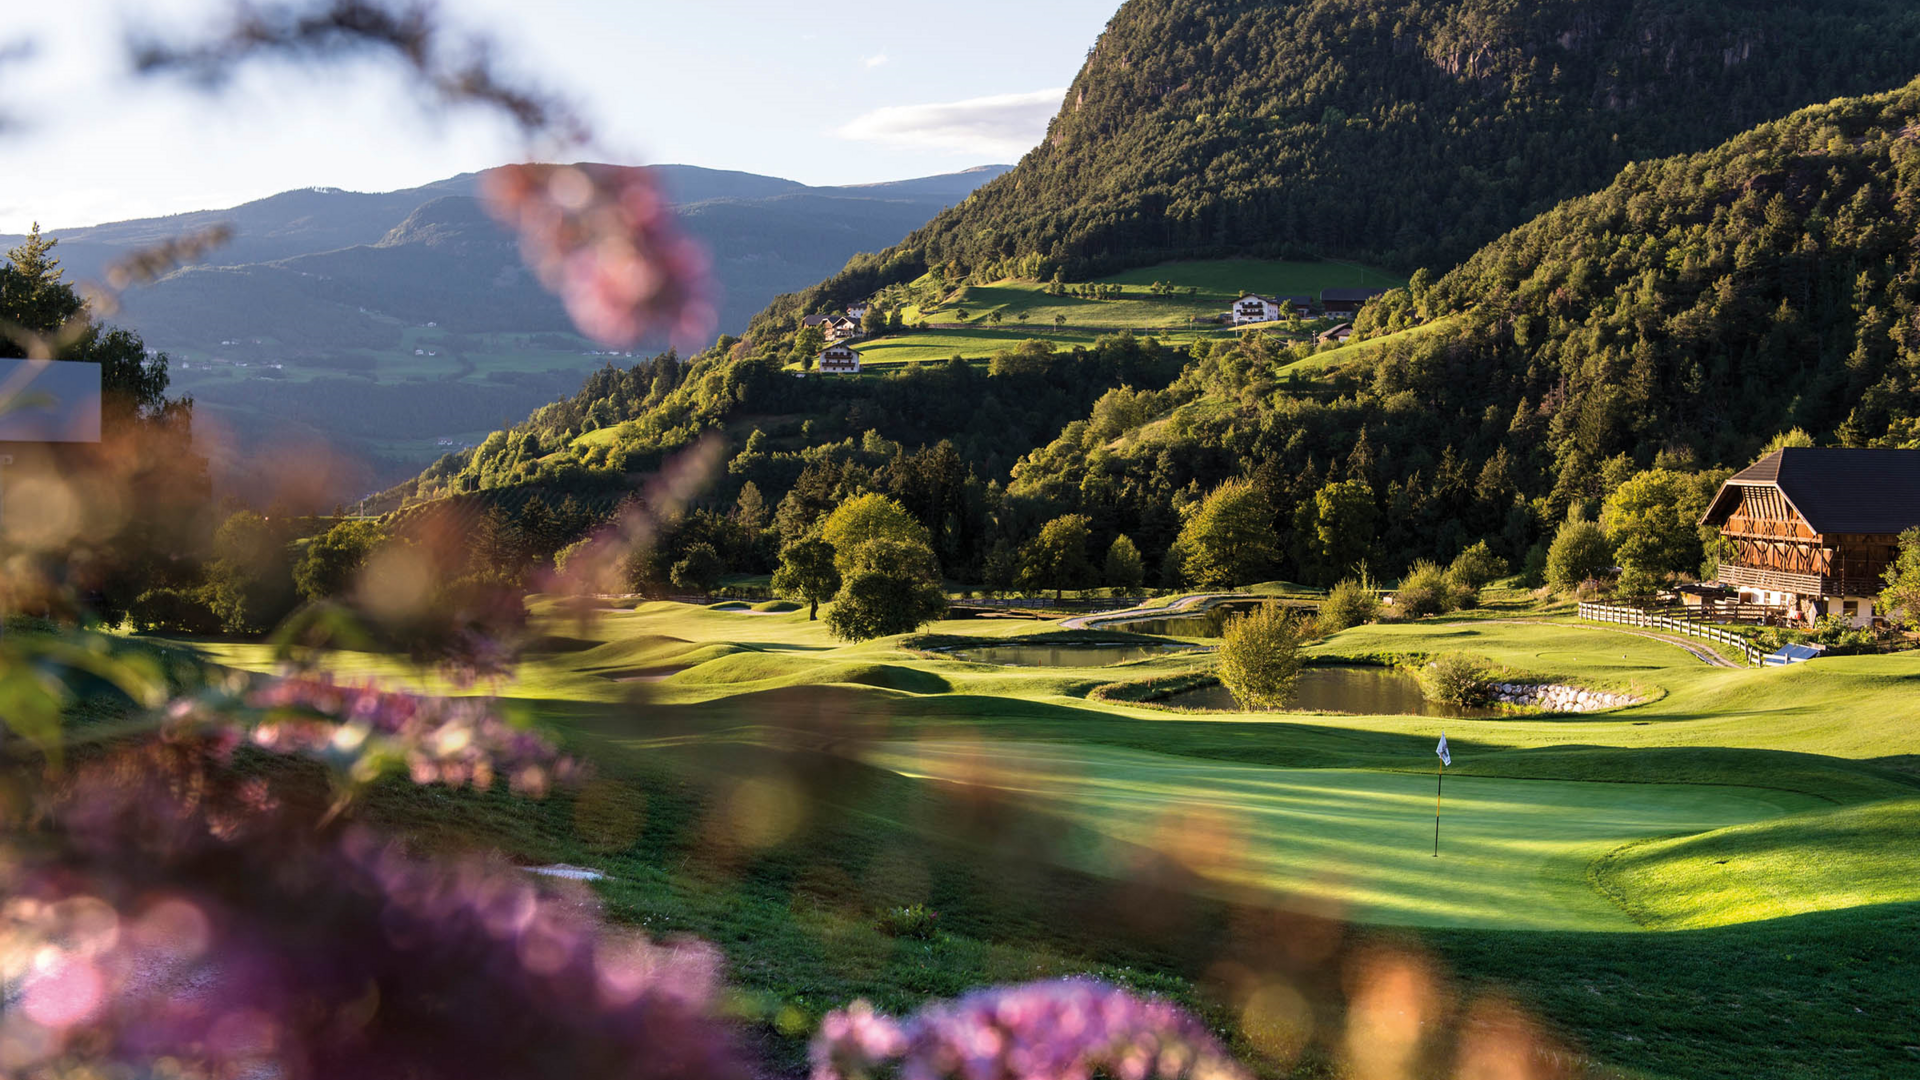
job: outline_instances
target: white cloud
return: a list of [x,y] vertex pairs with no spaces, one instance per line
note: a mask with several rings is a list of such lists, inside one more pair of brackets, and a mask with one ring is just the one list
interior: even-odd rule
[[880,67],[888,63],[890,58],[884,51],[863,59],[863,63],[866,68],[871,69]]
[[1038,144],[1045,134],[1048,122],[1058,110],[1067,90],[1060,88],[1023,93],[992,96],[948,103],[885,107],[863,114],[840,128],[836,134],[845,139],[923,148],[934,148],[1009,159],[1020,156]]

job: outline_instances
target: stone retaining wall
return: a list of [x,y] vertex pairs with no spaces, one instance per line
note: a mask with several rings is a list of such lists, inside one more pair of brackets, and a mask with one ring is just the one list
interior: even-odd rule
[[1623,694],[1615,694],[1564,685],[1509,683],[1495,683],[1490,687],[1493,700],[1498,703],[1524,707],[1535,707],[1551,713],[1587,713],[1642,704],[1642,699]]

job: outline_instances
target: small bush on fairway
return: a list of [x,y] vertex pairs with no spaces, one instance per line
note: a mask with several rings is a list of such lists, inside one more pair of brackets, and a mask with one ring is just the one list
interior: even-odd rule
[[893,908],[881,914],[876,924],[877,929],[892,937],[931,940],[937,932],[938,914],[921,903]]
[[1300,644],[1308,632],[1308,624],[1291,616],[1281,605],[1269,603],[1257,610],[1228,622],[1215,655],[1218,677],[1242,704],[1248,707],[1281,707],[1290,699],[1302,664]]
[[1419,678],[1425,697],[1435,702],[1457,706],[1477,706],[1486,704],[1491,698],[1492,664],[1485,658],[1463,653],[1450,653],[1437,658],[1422,669]]
[[1380,611],[1380,601],[1373,587],[1364,577],[1359,580],[1347,579],[1336,585],[1321,606],[1319,613],[1319,626],[1322,632],[1330,634],[1346,629],[1371,623],[1378,619]]

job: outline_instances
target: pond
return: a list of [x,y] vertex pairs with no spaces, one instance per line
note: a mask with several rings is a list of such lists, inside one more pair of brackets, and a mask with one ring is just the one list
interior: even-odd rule
[[954,650],[947,654],[953,658],[970,662],[1006,666],[1033,667],[1100,667],[1195,650],[1185,646],[1151,643],[1133,644],[1070,645],[1015,644],[972,647]]
[[1258,609],[1263,601],[1232,601],[1215,606],[1207,611],[1120,623],[1101,624],[1103,629],[1157,636],[1197,638],[1220,638],[1230,618]]
[[[1501,715],[1496,709],[1449,706],[1427,700],[1416,677],[1404,672],[1382,667],[1310,667],[1303,670],[1297,682],[1295,696],[1287,707],[1291,711],[1344,713],[1366,715],[1405,715],[1446,717],[1491,717]],[[1181,707],[1235,712],[1246,711],[1225,686],[1217,683],[1171,696],[1164,703]]]

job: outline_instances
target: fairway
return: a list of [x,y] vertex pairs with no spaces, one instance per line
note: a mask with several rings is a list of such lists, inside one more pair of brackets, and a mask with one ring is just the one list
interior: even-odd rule
[[[1692,834],[1771,818],[1824,805],[1812,797],[1763,789],[1714,785],[1581,783],[1456,776],[1445,785],[1440,858],[1433,857],[1434,778],[1430,775],[1339,769],[1285,769],[1233,765],[1109,748],[1011,742],[916,741],[887,743],[867,753],[867,760],[907,776],[977,784],[1017,793],[1034,804],[1128,845],[1154,848],[1218,882],[1271,890],[1360,921],[1402,925],[1544,930],[1638,930],[1628,913],[1588,883],[1588,867],[1596,859],[1633,840]],[[1120,875],[1128,870],[1113,853],[1089,852],[1077,868]]]

